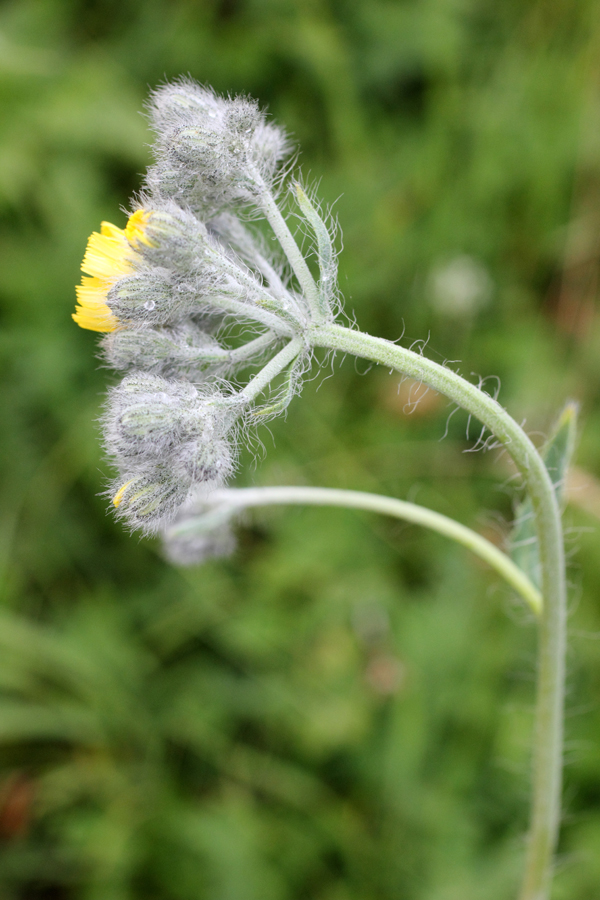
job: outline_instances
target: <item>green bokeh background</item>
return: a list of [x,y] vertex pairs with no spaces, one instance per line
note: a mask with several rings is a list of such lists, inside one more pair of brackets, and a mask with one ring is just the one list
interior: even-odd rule
[[[0,535],[0,898],[33,900],[502,900],[516,896],[527,817],[536,630],[513,596],[466,552],[415,528],[339,510],[264,510],[247,519],[234,558],[185,571],[168,566],[155,542],[128,535],[108,514],[101,493],[108,474],[95,424],[111,373],[97,367],[94,335],[75,328],[70,317],[86,238],[103,218],[124,225],[123,211],[149,160],[149,134],[140,111],[151,86],[185,73],[224,92],[245,92],[259,99],[301,146],[300,167],[341,224],[340,284],[347,310],[365,330],[409,344],[422,339],[434,360],[451,359],[468,378],[499,376],[502,401],[539,442],[569,396],[583,406],[577,466],[600,477],[600,324],[597,311],[600,237],[600,6],[595,0],[199,0],[5,0],[0,6],[0,224],[2,525]],[[264,453],[243,452],[239,484],[311,484],[366,489],[415,499],[501,540],[510,523],[514,482],[505,458],[468,452],[478,433],[459,413],[450,419],[446,402],[426,397],[416,409],[390,373],[339,360],[307,385],[286,416],[260,432]],[[571,595],[565,810],[555,900],[587,900],[600,892],[600,709],[598,493],[593,480],[567,508]],[[450,265],[464,260],[490,286],[488,302],[462,312],[441,309],[437,286]]]

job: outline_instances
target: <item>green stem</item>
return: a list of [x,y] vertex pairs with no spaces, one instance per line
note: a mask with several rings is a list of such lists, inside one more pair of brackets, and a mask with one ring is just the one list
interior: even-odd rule
[[533,754],[533,798],[525,874],[519,900],[547,900],[551,886],[553,857],[558,838],[561,799],[566,632],[566,586],[563,538],[560,512],[550,478],[543,461],[527,435],[497,402],[448,368],[388,341],[336,325],[322,325],[309,328],[307,339],[311,345],[336,350],[375,362],[419,380],[445,395],[480,420],[510,453],[523,478],[534,509],[542,577],[543,610],[540,620],[535,731]]
[[248,383],[244,389],[239,392],[236,399],[248,403],[254,400],[258,394],[262,393],[272,380],[297,358],[305,345],[303,340],[299,338],[294,338],[273,357]]
[[235,299],[224,294],[210,296],[207,302],[200,298],[201,303],[212,309],[219,310],[225,313],[229,313],[236,317],[247,320],[255,321],[270,329],[279,335],[292,336],[296,330],[278,315],[258,306],[255,302],[247,302]]
[[[314,505],[361,509],[389,516],[423,526],[445,536],[466,547],[487,563],[525,600],[537,617],[541,612],[541,595],[526,575],[514,564],[510,558],[492,543],[467,527],[444,515],[412,503],[385,496],[359,491],[311,487],[284,486],[217,490],[209,495],[208,502],[218,512],[220,506],[231,511],[266,505]],[[185,525],[172,527],[172,534],[186,529]],[[193,528],[193,518],[186,527]]]
[[301,252],[289,228],[270,191],[266,189],[260,194],[260,202],[265,215],[295,274],[313,315],[316,321],[321,321],[323,317],[319,297],[319,291],[304,257]]
[[291,325],[291,330],[295,332],[302,326],[304,318],[302,311],[292,297],[286,292],[281,296],[277,297],[273,294],[266,291],[262,284],[257,281],[255,277],[230,260],[218,256],[219,266],[230,274],[233,281],[239,286],[246,288],[248,299],[244,302],[250,302],[262,309],[268,310]]
[[290,297],[280,277],[268,260],[260,254],[256,252],[255,259],[255,264],[257,269],[265,280],[271,293],[279,299],[285,299]]
[[247,343],[228,351],[224,351],[227,359],[232,365],[236,365],[253,358],[275,342],[278,336],[269,331],[247,342]]

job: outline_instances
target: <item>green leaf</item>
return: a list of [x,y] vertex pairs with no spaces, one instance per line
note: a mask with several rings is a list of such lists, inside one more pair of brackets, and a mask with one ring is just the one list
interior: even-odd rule
[[337,270],[335,254],[328,229],[318,212],[301,186],[295,181],[294,188],[297,202],[304,217],[311,227],[315,234],[317,242],[317,250],[320,273],[319,288],[319,302],[324,313],[330,312],[329,299],[336,283],[336,276]]
[[[573,401],[569,401],[559,417],[555,426],[542,451],[542,457],[552,480],[559,505],[564,507],[564,489],[567,472],[574,452],[576,436],[578,405]],[[514,527],[509,539],[510,553],[512,559],[529,577],[537,587],[541,588],[541,574],[533,507],[530,498],[526,497],[516,510]]]

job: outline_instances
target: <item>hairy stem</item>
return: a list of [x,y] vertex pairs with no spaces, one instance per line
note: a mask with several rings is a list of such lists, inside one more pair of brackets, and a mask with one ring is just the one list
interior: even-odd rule
[[236,348],[228,351],[224,351],[229,362],[236,365],[245,361],[253,359],[256,355],[270,346],[277,340],[278,336],[269,331],[261,335]]
[[265,215],[294,272],[316,321],[323,319],[319,297],[319,291],[304,257],[301,252],[289,228],[270,191],[266,189],[260,194],[260,202]]
[[199,304],[207,306],[211,310],[218,310],[239,318],[260,323],[279,335],[292,336],[295,331],[295,327],[287,323],[277,314],[271,312],[255,303],[245,302],[223,294],[210,296],[209,301]]
[[271,293],[279,299],[288,298],[289,295],[280,277],[274,268],[262,254],[256,253],[255,260],[256,268],[265,280]]
[[563,538],[560,512],[550,478],[543,461],[527,435],[496,401],[452,371],[416,353],[379,338],[336,325],[320,325],[310,329],[306,337],[312,345],[339,351],[370,360],[419,380],[445,395],[480,420],[506,448],[522,475],[534,509],[542,577],[543,610],[540,620],[535,731],[533,754],[533,798],[525,874],[519,900],[548,900],[551,882],[553,858],[559,831],[561,796],[566,632],[566,589]]
[[303,339],[295,338],[284,347],[250,380],[246,386],[238,395],[237,399],[247,402],[252,401],[269,386],[270,382],[298,357],[305,345]]
[[229,260],[220,258],[220,266],[228,271],[234,285],[240,285],[246,288],[248,298],[259,307],[273,312],[277,316],[279,316],[289,323],[294,331],[301,327],[304,318],[300,309],[289,293],[285,292],[283,296],[276,297],[276,295],[268,292],[256,278],[246,270]]

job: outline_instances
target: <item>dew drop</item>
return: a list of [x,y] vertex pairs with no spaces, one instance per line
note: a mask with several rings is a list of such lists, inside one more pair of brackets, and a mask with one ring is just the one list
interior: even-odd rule
[[144,303],[144,308],[148,311],[153,311],[156,305],[155,301],[151,300],[149,300]]

